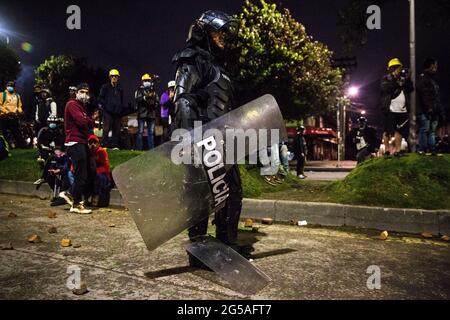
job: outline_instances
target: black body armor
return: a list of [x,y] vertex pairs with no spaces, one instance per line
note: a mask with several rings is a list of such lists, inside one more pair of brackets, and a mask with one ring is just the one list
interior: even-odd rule
[[[224,115],[233,108],[233,89],[232,82],[224,67],[220,62],[221,50],[213,45],[208,32],[213,31],[225,31],[232,21],[228,15],[214,11],[207,11],[191,27],[186,48],[175,55],[172,62],[177,66],[175,94],[174,100],[175,108],[175,127],[189,130],[194,128],[194,121],[207,122]],[[228,245],[235,247],[237,243],[237,233],[242,204],[242,188],[238,165],[234,165],[227,173],[225,180],[230,192],[224,208],[215,213],[216,238]],[[207,235],[208,217],[203,221],[189,230],[190,239],[194,242],[197,237]]]
[[177,64],[175,95],[175,117],[177,127],[187,129],[193,128],[193,122],[198,120],[206,122],[214,119],[223,115],[232,109],[233,95],[233,88],[230,77],[226,73],[223,67],[218,64],[214,59],[213,55],[198,47],[193,48],[187,48],[175,55],[173,62]]

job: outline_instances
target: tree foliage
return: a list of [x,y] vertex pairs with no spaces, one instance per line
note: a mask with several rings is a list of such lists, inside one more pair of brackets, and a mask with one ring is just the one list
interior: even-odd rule
[[236,67],[237,73],[237,79],[238,97],[241,103],[262,95],[268,93],[275,96],[285,117],[292,120],[301,119],[307,116],[320,114],[325,112],[334,104],[342,83],[342,75],[340,70],[332,68],[331,63],[332,52],[323,44],[317,41],[307,34],[305,27],[294,19],[287,9],[278,10],[276,5],[260,0],[254,3],[248,0],[244,3],[242,11],[238,17],[240,25],[237,44],[228,62]]
[[35,77],[36,83],[47,86],[51,91],[58,104],[58,106],[63,107],[68,98],[68,90],[69,86],[77,85],[82,82],[89,83],[92,93],[98,92],[101,85],[107,77],[106,71],[102,69],[96,69],[88,66],[86,58],[76,58],[72,56],[62,55],[57,56],[52,56],[44,61],[41,65],[36,68],[35,73]]
[[7,82],[16,80],[17,77],[21,70],[19,56],[4,43],[0,43],[0,89],[3,90]]

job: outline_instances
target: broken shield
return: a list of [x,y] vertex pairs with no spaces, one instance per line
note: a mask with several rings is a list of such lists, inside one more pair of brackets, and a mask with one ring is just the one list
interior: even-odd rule
[[[223,160],[228,158],[231,153],[235,162],[243,160],[247,156],[253,154],[287,138],[283,117],[275,100],[271,95],[265,95],[210,122],[184,135],[180,141],[170,141],[119,166],[113,172],[114,180],[149,250],[153,250],[180,233],[184,230],[195,225],[223,206],[226,200],[226,187],[220,179],[226,171],[231,165],[227,163],[219,164],[214,167],[208,168],[209,163],[217,164],[216,157],[209,158],[203,155],[212,140],[217,147],[224,146],[219,157]],[[267,132],[272,129],[279,133],[274,136],[268,134],[262,139],[257,135],[258,144],[252,143],[251,139],[243,139],[246,148],[236,151],[237,144],[229,143],[243,137],[243,133],[253,131],[259,132]],[[185,156],[200,158],[201,162],[196,164],[195,158],[192,164],[181,164],[173,158],[178,154]],[[226,138],[228,132],[238,129],[238,137]],[[221,138],[216,139],[212,131],[221,134]],[[197,129],[201,129],[200,138],[196,137]],[[185,147],[192,147],[192,152],[186,151]],[[216,150],[207,153],[213,154]]]
[[264,288],[271,280],[268,276],[242,256],[231,248],[225,245],[219,241],[209,236],[203,236],[196,241],[186,245],[186,250],[219,275],[229,284],[232,289],[243,294],[252,295]]

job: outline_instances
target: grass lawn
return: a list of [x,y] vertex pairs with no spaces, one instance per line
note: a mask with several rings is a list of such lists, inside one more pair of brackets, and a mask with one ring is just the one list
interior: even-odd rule
[[[38,153],[37,149],[15,149],[11,151],[12,156],[6,160],[0,161],[0,179],[24,181],[35,181],[41,176],[41,171],[37,162]],[[134,157],[138,156],[142,152],[134,151],[117,151],[107,150],[110,158],[110,165],[112,169],[118,165],[125,162]]]
[[249,171],[241,170],[244,182],[244,195],[250,198],[312,202],[325,202],[355,205],[375,206],[399,208],[435,209],[450,209],[450,155],[439,157],[420,156],[416,154],[411,154],[404,157],[389,159],[378,158],[369,160],[356,168],[343,180],[334,182],[308,181],[300,181],[292,176],[288,177],[285,184],[275,188],[265,184],[257,170],[253,169]]
[[[244,197],[248,198],[316,202],[325,202],[360,205],[407,208],[434,209],[450,209],[450,154],[443,157],[430,157],[413,154],[397,159],[371,159],[354,169],[345,180],[334,182],[302,181],[291,175],[287,176],[283,184],[275,186],[268,185],[259,173],[259,167],[240,166],[241,175],[243,183]],[[36,162],[37,150],[13,150],[11,158],[0,162],[0,179],[27,181],[34,181],[40,177],[40,171]],[[111,168],[141,154],[136,151],[114,151],[109,151]]]

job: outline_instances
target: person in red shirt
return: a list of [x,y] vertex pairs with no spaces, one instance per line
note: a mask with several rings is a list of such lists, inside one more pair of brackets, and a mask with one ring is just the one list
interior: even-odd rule
[[111,175],[109,163],[109,159],[108,154],[106,150],[100,146],[100,142],[97,136],[91,135],[88,140],[88,144],[90,151],[93,164],[95,161],[95,167],[96,175],[93,182],[92,198],[91,202],[93,206],[98,206],[103,207],[109,205],[109,195],[111,183]]

